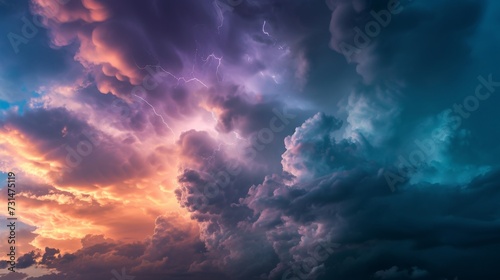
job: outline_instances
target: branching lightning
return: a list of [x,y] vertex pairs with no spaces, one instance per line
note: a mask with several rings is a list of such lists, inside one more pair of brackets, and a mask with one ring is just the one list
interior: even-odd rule
[[248,142],[248,140],[244,138],[239,134],[235,131],[233,131],[233,133],[237,139],[242,140]]
[[215,56],[214,52],[204,59],[201,59],[206,63],[204,64],[208,63],[209,59],[211,59],[211,58],[218,61],[218,63],[216,69],[216,76],[218,81],[219,79],[219,70],[221,66],[222,62],[222,56],[220,57]]
[[220,152],[221,148],[223,144],[224,143],[219,143],[217,149],[214,149],[213,154],[208,157],[203,157],[203,159],[207,161],[209,164],[213,162],[215,159],[216,154],[219,152]]
[[[221,151],[222,146],[234,146],[238,143],[234,142],[235,143],[229,142],[221,141],[211,155],[207,157],[201,157],[210,164],[211,163],[212,163],[215,158],[216,154]],[[235,131],[232,132],[232,133],[238,140],[242,140],[248,142],[248,140],[242,137]],[[210,111],[211,113],[211,115],[216,124],[218,123],[218,120],[216,115],[214,111]],[[217,135],[219,135],[219,134],[216,130]]]
[[177,85],[182,81],[185,83],[196,82],[202,85],[203,87],[208,88],[208,86],[203,82],[199,79],[195,77],[189,78],[182,77],[178,77],[170,72],[165,70],[162,66],[156,65],[145,65],[144,67],[140,67],[137,65],[136,65],[139,69],[143,70],[147,68],[148,67],[157,67],[164,73],[173,78],[177,80]]
[[162,115],[158,114],[153,105],[148,102],[148,101],[141,97],[135,94],[132,94],[143,101],[150,106],[153,110],[154,114],[161,118],[162,121],[171,132],[175,135],[175,132],[173,130],[164,119]]

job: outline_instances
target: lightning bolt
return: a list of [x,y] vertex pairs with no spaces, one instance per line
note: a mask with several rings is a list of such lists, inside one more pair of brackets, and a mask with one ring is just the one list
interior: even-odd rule
[[235,131],[233,131],[233,133],[237,139],[246,141],[247,143],[248,140],[240,136],[242,135],[239,134]]
[[136,64],[137,67],[142,70],[146,69],[148,67],[152,67],[154,66],[160,68],[161,71],[171,77],[177,80],[177,85],[179,85],[180,81],[183,81],[185,83],[196,82],[202,85],[203,87],[208,88],[208,86],[198,78],[194,77],[188,79],[184,77],[178,77],[170,72],[165,70],[162,66],[156,65],[145,65],[144,67],[140,67]]
[[[238,143],[234,142],[228,142],[224,141],[220,143],[218,149],[214,151],[213,155],[209,157],[203,159],[208,160],[209,160],[215,156],[215,153],[220,151],[221,145],[230,146],[234,146]],[[232,132],[238,140],[242,140],[248,142],[248,140],[242,137],[235,131]],[[218,119],[214,111],[210,111],[212,118],[215,122],[216,124],[218,123]],[[217,135],[219,135],[219,131],[218,133],[215,129],[214,131],[215,131]]]
[[[220,34],[220,30],[223,26],[224,22],[224,12],[222,11],[222,7],[218,5],[224,5],[219,0],[215,0],[213,3],[214,6],[216,10],[217,14],[219,18],[220,23],[218,27],[217,28],[219,34]],[[227,9],[228,9],[228,7],[224,7]],[[229,10],[231,10],[230,7]]]
[[214,149],[213,154],[208,157],[203,157],[203,159],[207,161],[210,165],[213,162],[217,153],[220,152],[221,148],[223,144],[224,143],[219,143],[217,149]]
[[262,27],[262,32],[266,35],[270,37],[270,34],[265,30],[266,22],[265,20]]
[[267,76],[271,78],[275,83],[279,85],[279,83],[277,79],[276,75],[271,73],[272,74],[267,74],[267,73],[265,74],[264,72],[260,71],[259,73],[262,77],[266,77]]
[[218,6],[217,1],[214,1],[214,6],[216,7],[218,16],[219,16],[220,23],[218,27],[217,28],[219,35],[220,33],[220,27],[221,29],[224,23],[224,18],[221,8]]
[[[262,26],[262,33],[269,37],[272,43],[272,46],[276,46],[278,44],[278,40],[272,36],[271,35],[268,31],[266,31],[267,22],[265,19]],[[286,52],[285,48],[286,46],[286,44],[282,44],[284,45],[278,45],[278,49]]]
[[211,59],[211,58],[218,61],[218,64],[216,68],[216,75],[218,82],[219,80],[219,70],[221,66],[222,62],[222,56],[220,57],[214,56],[216,55],[212,53],[204,59],[201,59],[206,63],[204,64],[208,63],[209,59]]
[[218,120],[214,112],[212,110],[211,113],[212,117],[216,124],[217,122],[218,124]]
[[[210,156],[206,157],[201,157],[205,160],[208,161],[209,164],[211,164],[215,158],[216,154],[221,151],[222,146],[234,146],[238,143],[234,142],[231,142],[227,143],[226,141],[222,141],[220,142],[219,142],[218,146],[213,152]],[[235,131],[232,132],[235,136],[238,140],[242,140],[248,142],[248,140],[244,138],[239,134]],[[212,118],[215,122],[216,123],[218,123],[218,120],[216,115],[214,111],[210,111]],[[219,131],[218,133],[215,129],[215,131],[219,136]]]
[[[230,143],[220,142],[218,145],[217,149],[214,149],[213,154],[207,157],[203,157],[203,159],[207,161],[210,164],[214,161],[216,154],[221,151],[221,149],[222,145],[231,146],[233,146],[237,144],[235,143]],[[237,139],[241,140],[248,141],[248,140],[240,136],[237,132],[233,131],[233,133]]]
[[148,101],[141,97],[135,94],[132,94],[143,101],[150,106],[153,110],[154,114],[161,118],[162,121],[171,132],[175,135],[174,131],[172,129],[164,119],[163,116],[157,113],[153,105],[148,102]]

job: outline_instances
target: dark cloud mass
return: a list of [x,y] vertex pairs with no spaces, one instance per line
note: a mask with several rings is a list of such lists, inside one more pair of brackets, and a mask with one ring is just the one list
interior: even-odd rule
[[500,258],[500,179],[498,109],[500,86],[499,23],[500,4],[493,0],[191,0],[176,1],[25,0],[14,3],[0,0],[0,27],[4,40],[0,47],[0,170],[4,175],[13,169],[24,185],[18,188],[19,214],[17,273],[0,273],[0,279],[55,280],[163,279],[318,280],[416,279],[421,280],[495,280],[500,278],[496,263]]

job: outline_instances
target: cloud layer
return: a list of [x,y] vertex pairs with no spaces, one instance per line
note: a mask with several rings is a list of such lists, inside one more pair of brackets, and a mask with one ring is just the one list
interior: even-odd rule
[[0,94],[0,172],[14,171],[19,179],[18,273],[0,275],[0,279],[118,279],[128,276],[149,279],[496,279],[495,262],[499,244],[499,171],[495,101],[500,90],[498,67],[498,4],[493,1],[293,0],[169,1],[32,0],[0,4],[0,30],[22,41],[1,45]]

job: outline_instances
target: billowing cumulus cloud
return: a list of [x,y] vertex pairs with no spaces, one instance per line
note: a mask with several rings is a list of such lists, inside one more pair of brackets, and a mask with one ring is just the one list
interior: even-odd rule
[[175,1],[28,0],[17,3],[0,3],[0,30],[7,35],[6,45],[0,45],[3,63],[0,67],[0,170],[4,179],[11,170],[17,175],[17,273],[1,275],[1,279],[181,279],[496,279],[495,261],[499,245],[498,203],[499,195],[498,133],[494,125],[500,81],[498,70],[498,4],[493,1],[299,0],[202,0]]

